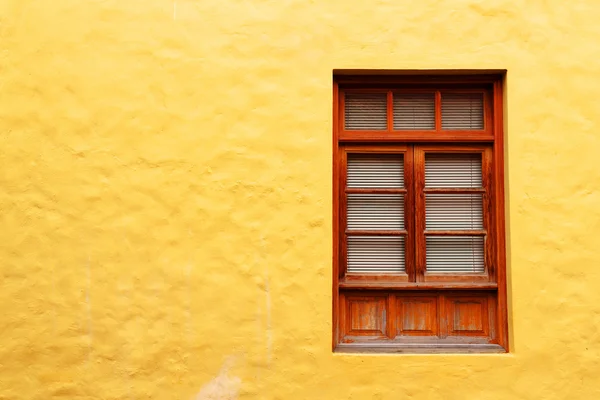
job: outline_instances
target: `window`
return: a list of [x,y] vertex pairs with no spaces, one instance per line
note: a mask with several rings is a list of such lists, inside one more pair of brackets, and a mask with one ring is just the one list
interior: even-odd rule
[[502,75],[478,75],[465,76],[434,75],[410,76],[334,75],[334,207],[333,346],[336,351],[394,352],[503,352],[508,350],[504,229],[504,183],[502,109]]

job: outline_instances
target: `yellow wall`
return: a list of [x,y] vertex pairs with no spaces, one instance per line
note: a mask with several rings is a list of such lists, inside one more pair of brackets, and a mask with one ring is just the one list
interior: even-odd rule
[[[369,1],[365,0],[277,1],[249,0],[1,0],[0,5],[0,399],[394,399],[600,399],[600,130],[600,1],[531,0],[526,1],[472,0]],[[331,180],[332,70],[336,68],[435,69],[507,68],[507,173],[511,355],[343,355],[331,353]]]

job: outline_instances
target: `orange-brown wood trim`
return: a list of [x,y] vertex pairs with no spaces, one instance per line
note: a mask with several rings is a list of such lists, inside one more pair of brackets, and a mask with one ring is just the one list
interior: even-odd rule
[[339,300],[339,292],[338,285],[339,273],[338,269],[339,263],[339,247],[340,243],[339,230],[339,216],[340,206],[339,202],[340,178],[339,173],[340,169],[339,162],[340,162],[339,155],[338,130],[340,121],[339,108],[339,94],[338,85],[334,80],[333,84],[332,103],[333,113],[332,136],[333,140],[332,149],[333,156],[332,163],[332,174],[333,178],[332,185],[332,238],[333,242],[332,257],[332,349],[334,351],[340,337],[338,316],[340,311]]
[[483,195],[483,207],[484,227],[485,231],[493,234],[485,236],[484,251],[484,259],[485,269],[490,281],[496,281],[495,259],[494,211],[492,208],[493,183],[492,168],[492,149],[487,147],[482,155],[482,181],[485,192]]
[[410,146],[405,144],[395,144],[393,145],[346,145],[342,146],[344,153],[361,154],[403,154],[407,152]]
[[438,89],[435,93],[434,108],[435,106],[435,128],[436,132],[440,132],[442,129],[441,114],[441,93]]
[[392,131],[393,129],[393,96],[391,91],[387,91],[387,131]]
[[415,256],[415,282],[424,282],[426,258],[425,223],[425,196],[423,191],[425,182],[425,153],[420,146],[415,146],[413,151],[414,189],[414,221],[415,226],[414,230]]
[[347,269],[347,237],[345,233],[347,225],[347,198],[348,196],[344,189],[347,187],[347,151],[341,151],[338,155],[340,162],[338,166],[340,179],[339,182],[338,198],[339,204],[338,232],[340,245],[340,250],[338,264],[338,275],[341,279],[346,273]]
[[[488,87],[499,79],[499,74],[496,72],[476,74],[458,74],[452,71],[437,71],[429,73],[420,71],[415,71],[415,73],[404,73],[401,75],[385,73],[374,73],[371,71],[353,74],[349,71],[337,71],[334,76],[335,81],[342,86],[353,85],[367,87],[371,87],[375,85],[385,85],[389,87],[396,85],[409,85],[423,87],[427,85],[438,88],[454,85],[461,87],[466,87],[471,86],[478,87]],[[448,75],[441,75],[445,73]]]
[[407,188],[407,193],[405,196],[405,205],[404,209],[405,223],[405,227],[407,234],[405,241],[405,266],[409,281],[416,281],[415,245],[415,221],[413,212],[411,211],[415,209],[415,196],[414,183],[415,179],[414,174],[414,147],[410,145],[404,158],[404,174],[405,188]]
[[494,144],[494,156],[493,165],[494,185],[493,190],[495,214],[495,223],[496,263],[498,290],[497,307],[497,324],[498,342],[508,353],[510,346],[508,335],[508,315],[507,292],[506,261],[505,213],[505,191],[504,184],[505,180],[504,171],[505,166],[504,155],[503,89],[503,81],[499,79],[494,82],[494,132],[497,139]]
[[484,153],[486,149],[490,145],[480,144],[470,144],[466,145],[460,144],[424,144],[418,146],[418,150],[428,153],[442,153],[446,154],[463,153]]
[[366,290],[409,290],[413,291],[426,290],[496,290],[498,285],[494,282],[481,281],[483,282],[458,282],[454,281],[450,282],[442,282],[438,281],[432,282],[409,282],[382,280],[369,280],[369,276],[359,280],[354,280],[345,278],[339,281],[339,289]]
[[370,142],[411,142],[415,143],[424,142],[432,142],[436,143],[445,142],[494,142],[494,136],[491,132],[477,131],[445,131],[441,132],[431,131],[393,131],[389,132],[383,131],[360,131],[341,131],[338,139],[343,142],[353,143]]

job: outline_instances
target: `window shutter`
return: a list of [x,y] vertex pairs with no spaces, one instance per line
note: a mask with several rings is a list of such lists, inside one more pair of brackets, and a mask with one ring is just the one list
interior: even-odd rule
[[[428,273],[451,273],[455,274],[476,273],[481,273],[485,272],[484,255],[484,236],[474,234],[484,229],[483,214],[483,193],[425,193],[426,245],[426,269]],[[426,154],[425,163],[425,187],[443,189],[482,189],[482,163],[480,154]],[[452,231],[462,231],[460,235],[447,234]],[[446,231],[445,235],[436,235],[436,231]],[[474,230],[473,236],[468,234],[468,230]]]
[[379,94],[347,93],[345,96],[345,108],[344,112],[345,120],[345,130],[387,130],[387,94],[383,93]]
[[435,98],[433,93],[424,93],[422,94],[394,94],[393,103],[393,126],[395,130],[435,130]]
[[442,93],[442,129],[447,130],[484,130],[483,95],[478,93]]
[[[405,238],[401,233],[404,229],[404,193],[376,193],[377,189],[402,189],[404,185],[404,170],[403,156],[399,154],[348,154],[347,169],[347,189],[362,189],[361,193],[347,193],[347,269],[348,273],[365,274],[382,274],[401,273],[405,271]],[[376,233],[383,230],[388,231],[396,235],[376,235],[352,234],[352,231],[371,232]]]

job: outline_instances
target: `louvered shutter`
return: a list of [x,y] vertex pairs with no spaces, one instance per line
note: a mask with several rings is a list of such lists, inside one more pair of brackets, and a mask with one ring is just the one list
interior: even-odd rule
[[345,93],[345,107],[344,114],[346,130],[387,130],[387,94],[383,93],[367,94],[369,93]]
[[483,95],[479,93],[442,93],[441,101],[442,121],[442,129],[447,130],[480,130],[484,129]]
[[393,126],[395,130],[435,130],[435,97],[433,93],[413,94],[406,94],[394,94],[393,101]]
[[[428,273],[453,273],[457,274],[472,273],[481,273],[485,272],[484,255],[484,244],[485,238],[481,234],[484,228],[482,181],[482,163],[480,154],[427,154],[425,160],[425,189],[431,188],[442,189],[432,193],[425,192],[426,246],[426,269]],[[444,189],[464,189],[465,193],[444,193]],[[477,189],[470,193],[468,189]],[[451,231],[460,231],[455,234]],[[472,236],[468,231],[473,231]]]
[[[359,274],[380,274],[401,273],[405,271],[405,237],[400,234],[404,229],[404,193],[378,193],[376,189],[402,189],[404,185],[403,155],[353,154],[348,154],[347,169],[347,245],[347,272]],[[366,235],[383,231],[387,231],[385,235]],[[357,193],[353,193],[351,189],[362,189]],[[388,236],[387,232],[397,234]]]

